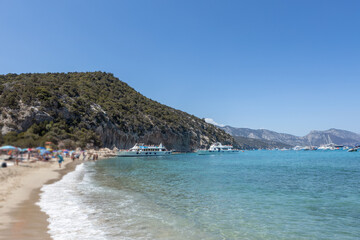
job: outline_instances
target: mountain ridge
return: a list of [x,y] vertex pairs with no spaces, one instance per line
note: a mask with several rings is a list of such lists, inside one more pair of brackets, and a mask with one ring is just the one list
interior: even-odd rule
[[289,145],[294,146],[298,145],[303,146],[319,146],[324,144],[333,143],[339,145],[346,145],[353,146],[360,143],[360,134],[355,133],[347,130],[333,128],[326,130],[313,130],[305,136],[297,136],[290,134],[284,133],[280,133],[273,131],[265,129],[261,129],[239,128],[228,126],[217,126],[233,136],[238,136],[252,138],[260,140],[265,140],[278,142]]

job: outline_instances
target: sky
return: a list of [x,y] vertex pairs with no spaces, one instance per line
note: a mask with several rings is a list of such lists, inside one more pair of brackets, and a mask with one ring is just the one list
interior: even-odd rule
[[262,0],[237,1],[163,0],[96,1],[90,0],[36,1],[0,0],[0,74],[38,72],[62,72],[101,71],[110,72],[144,95],[159,102],[202,118],[210,118],[217,123],[236,127],[263,128],[302,136],[313,130],[323,130],[331,128],[344,129],[360,133],[359,91],[360,87],[360,1],[354,0]]

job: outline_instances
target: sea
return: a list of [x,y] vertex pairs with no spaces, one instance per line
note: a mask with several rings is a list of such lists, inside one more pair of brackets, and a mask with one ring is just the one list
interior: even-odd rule
[[38,205],[49,217],[49,234],[56,240],[82,239],[89,240],[104,239],[115,240],[159,239],[163,240],[236,239],[287,239],[336,239],[347,240],[360,239],[360,152],[332,151],[271,151],[259,150],[242,152],[235,154],[211,155],[181,154],[157,157],[131,157],[111,158],[95,162],[86,162],[77,166],[75,171],[68,173],[60,181],[42,187],[42,191]]

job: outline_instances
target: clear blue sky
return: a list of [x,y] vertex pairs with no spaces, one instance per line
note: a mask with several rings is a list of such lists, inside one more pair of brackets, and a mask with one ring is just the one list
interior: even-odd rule
[[213,118],[216,122],[237,127],[263,128],[300,135],[304,135],[313,129],[324,130],[332,127],[350,130],[360,133],[360,1],[340,0],[296,0],[202,1],[140,0],[118,1],[34,1],[0,0],[0,73],[93,71],[98,70],[111,72],[144,95],[162,103],[204,118]]

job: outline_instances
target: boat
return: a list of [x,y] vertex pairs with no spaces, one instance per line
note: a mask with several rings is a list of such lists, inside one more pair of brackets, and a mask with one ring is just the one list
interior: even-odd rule
[[214,154],[231,153],[237,153],[240,151],[237,149],[233,149],[233,146],[231,145],[223,145],[219,142],[215,142],[217,143],[212,144],[208,150],[203,150],[201,149],[196,151],[197,154],[202,155]]
[[307,151],[311,150],[311,147],[310,146],[306,146],[304,147],[300,150]]
[[150,156],[160,156],[169,155],[173,152],[172,151],[168,151],[163,145],[161,142],[160,145],[156,146],[152,145],[146,145],[142,143],[136,143],[133,147],[128,150],[122,150],[118,151],[117,156],[122,157],[127,157]]
[[311,150],[309,151],[314,151],[318,149],[317,147],[311,146],[306,146],[304,147],[300,150],[308,151]]
[[357,148],[352,148],[347,151],[349,152],[357,152]]
[[333,144],[324,144],[319,147],[318,146],[318,150],[335,150],[335,148]]
[[326,143],[327,144],[322,144],[319,148],[318,146],[318,150],[336,150],[337,145],[335,145],[332,141],[330,137],[330,135],[328,135],[326,140],[326,138],[325,137]]

